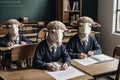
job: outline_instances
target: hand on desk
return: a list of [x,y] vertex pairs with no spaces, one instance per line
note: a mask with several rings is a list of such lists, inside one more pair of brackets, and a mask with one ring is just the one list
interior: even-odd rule
[[[9,47],[15,45],[15,43],[11,41],[7,43],[6,46]],[[21,40],[20,45],[26,45],[26,42],[22,41]]]
[[53,71],[61,70],[65,70],[69,67],[67,63],[62,64],[62,66],[58,66],[53,63],[53,65],[48,65],[48,70]]
[[91,56],[95,54],[94,53],[93,51],[88,51],[87,55],[86,53],[80,53],[76,56],[80,59],[83,59]]
[[92,56],[93,54],[94,56],[94,52],[93,51],[89,51],[87,54],[88,57]]
[[80,59],[82,59],[87,58],[87,57],[86,53],[80,53],[76,56]]
[[9,47],[14,45],[14,43],[10,41],[10,42],[7,43],[6,46]]
[[22,41],[19,43],[22,45],[26,45],[26,42]]
[[48,70],[53,71],[57,71],[58,69],[58,67],[54,65],[48,65]]
[[66,63],[64,63],[61,67],[62,70],[66,70],[68,68],[68,64]]

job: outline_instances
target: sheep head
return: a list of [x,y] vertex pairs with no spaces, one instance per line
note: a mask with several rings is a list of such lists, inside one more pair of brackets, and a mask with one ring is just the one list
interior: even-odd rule
[[68,32],[69,31],[63,23],[59,21],[50,21],[52,22],[48,23],[47,28],[48,32],[47,41],[51,44],[57,44],[55,45],[60,46],[62,44],[63,34],[63,33],[67,31]]
[[91,32],[91,27],[98,27],[102,26],[98,23],[93,21],[93,19],[89,17],[85,16],[78,18],[77,21],[74,21],[70,24],[73,26],[74,26],[78,27],[79,31],[78,29],[78,34],[84,39],[88,38],[88,37]]

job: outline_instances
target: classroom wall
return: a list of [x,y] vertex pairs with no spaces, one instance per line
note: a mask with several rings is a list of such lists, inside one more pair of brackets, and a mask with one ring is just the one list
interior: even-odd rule
[[104,53],[110,55],[114,54],[113,53],[114,47],[119,44],[120,44],[120,35],[113,34],[112,31],[113,27],[115,27],[115,24],[113,23],[114,19],[114,15],[113,14],[115,13],[113,5],[114,1],[115,0],[98,0],[98,20],[101,24],[102,25],[101,28],[101,44],[103,52]]
[[[5,21],[11,18],[15,18],[18,19],[20,17],[28,17],[30,21],[47,21],[54,20],[55,18],[55,0],[0,0],[0,21]],[[112,8],[113,2],[115,0],[83,0],[82,9],[83,9],[82,14],[84,16],[89,16],[93,18],[96,22],[98,20],[102,26],[101,27],[101,39],[100,37],[101,44],[103,51],[103,53],[110,55],[112,55],[115,45],[120,44],[120,39],[119,35],[116,35],[112,34],[113,21],[113,6]]]
[[96,21],[97,21],[98,11],[98,0],[82,0],[83,4],[82,5],[82,15],[84,16],[88,16],[92,18]]
[[28,17],[30,21],[36,21],[45,20],[47,21],[55,19],[55,0],[0,0],[0,21],[4,21],[10,19],[10,18],[14,18],[18,19],[20,17]]
[[[22,17],[28,17],[30,21],[47,21],[54,20],[55,18],[55,1],[57,0],[0,0],[0,21],[5,21],[11,18],[19,19],[17,18]],[[82,15],[85,16],[89,16],[93,18],[95,20],[97,20],[97,1],[99,0],[83,0],[83,5],[82,9],[83,7]]]

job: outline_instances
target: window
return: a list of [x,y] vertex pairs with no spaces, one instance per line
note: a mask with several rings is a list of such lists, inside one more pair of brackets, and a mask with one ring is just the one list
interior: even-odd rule
[[120,33],[120,0],[117,0],[116,7],[116,24],[115,27],[116,25],[115,30],[116,33]]

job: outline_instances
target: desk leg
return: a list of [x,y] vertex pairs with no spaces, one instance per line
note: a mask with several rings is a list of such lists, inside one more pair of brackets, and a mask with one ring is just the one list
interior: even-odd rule
[[119,58],[118,68],[116,74],[115,80],[119,80],[120,76],[120,60]]

